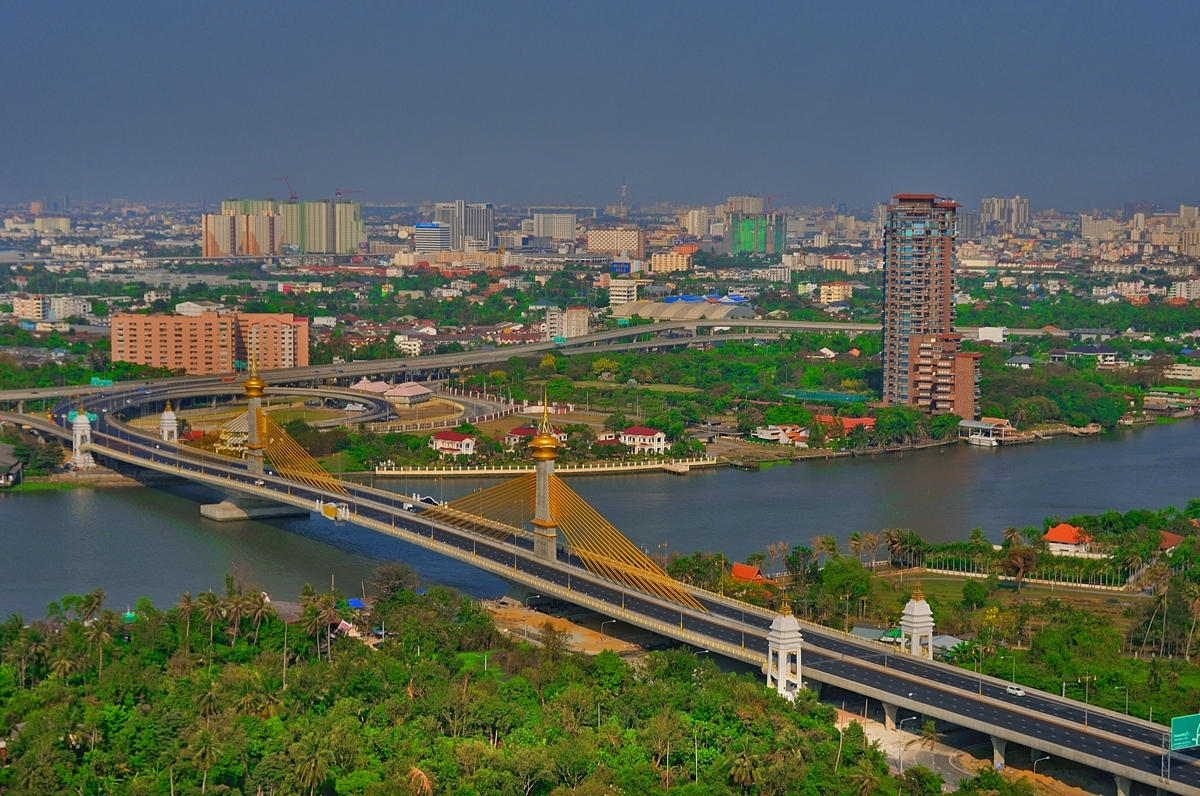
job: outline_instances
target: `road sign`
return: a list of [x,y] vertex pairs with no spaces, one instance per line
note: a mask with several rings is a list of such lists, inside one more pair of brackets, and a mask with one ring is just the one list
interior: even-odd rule
[[1200,746],[1200,714],[1192,714],[1171,718],[1171,751]]
[[99,387],[112,387],[114,384],[113,380],[99,377],[92,376],[90,382],[90,386]]
[[552,341],[556,344],[565,344],[568,339],[564,336],[555,336]]

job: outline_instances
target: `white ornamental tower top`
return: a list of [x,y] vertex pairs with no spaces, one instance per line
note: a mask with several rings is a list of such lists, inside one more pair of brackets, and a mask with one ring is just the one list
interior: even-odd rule
[[172,410],[171,404],[167,400],[165,410],[160,417],[159,428],[161,440],[169,442],[178,442],[178,422],[176,414]]

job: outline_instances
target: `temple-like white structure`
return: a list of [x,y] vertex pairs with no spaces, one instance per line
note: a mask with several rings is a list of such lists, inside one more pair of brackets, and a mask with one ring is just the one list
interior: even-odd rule
[[933,652],[934,621],[931,609],[922,592],[919,583],[903,610],[900,622],[900,651],[932,659]]

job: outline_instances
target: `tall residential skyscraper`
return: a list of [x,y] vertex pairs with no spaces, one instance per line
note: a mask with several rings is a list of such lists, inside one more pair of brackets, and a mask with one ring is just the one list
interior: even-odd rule
[[360,250],[360,244],[365,244],[367,240],[362,217],[362,207],[360,203],[354,202],[338,202],[333,205],[335,218],[335,246],[334,251],[339,254],[357,254]]
[[991,234],[1027,235],[1030,230],[1030,207],[1028,199],[1018,196],[1011,198],[1002,198],[994,197],[981,199],[980,221],[984,232]]
[[434,207],[434,222],[443,225],[449,230],[450,238],[450,249],[456,251],[463,251],[465,232],[464,228],[465,200],[457,200],[453,202],[444,202],[436,203]]
[[952,264],[957,203],[929,194],[897,194],[888,206],[884,237],[884,299],[882,341],[883,400],[886,405],[910,404],[910,337],[917,335],[941,335],[953,333],[954,312]]

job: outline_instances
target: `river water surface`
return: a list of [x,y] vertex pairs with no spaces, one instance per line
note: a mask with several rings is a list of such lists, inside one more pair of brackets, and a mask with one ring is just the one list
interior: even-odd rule
[[[664,542],[670,550],[718,550],[738,560],[772,542],[809,545],[814,535],[831,534],[843,542],[851,532],[906,526],[933,542],[963,538],[976,525],[997,542],[1006,525],[1040,525],[1044,517],[1183,504],[1200,494],[1200,422],[1187,421],[1088,439],[1065,439],[1010,448],[984,449],[958,445],[910,453],[800,463],[747,472],[724,468],[678,476],[666,474],[574,477],[568,483],[636,544],[652,551]],[[160,605],[171,605],[183,591],[221,590],[224,573],[233,569],[279,598],[292,599],[307,581],[321,588],[332,579],[343,593],[355,593],[378,560],[408,560],[426,580],[452,586],[478,596],[499,596],[507,585],[470,567],[373,532],[315,517],[262,522],[217,523],[199,517],[198,504],[220,499],[200,486],[79,490],[0,494],[0,617],[19,611],[27,620],[43,615],[48,601],[103,585],[113,607],[122,608],[147,595]],[[415,491],[451,499],[496,481],[461,479],[400,481],[375,484],[398,492]]]

